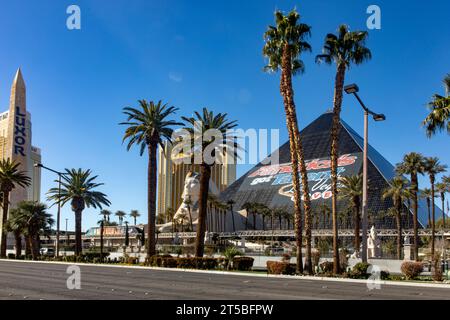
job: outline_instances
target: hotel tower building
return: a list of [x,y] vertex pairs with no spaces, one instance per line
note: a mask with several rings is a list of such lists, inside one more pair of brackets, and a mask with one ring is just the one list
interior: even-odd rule
[[[19,170],[26,172],[31,179],[31,185],[25,189],[17,185],[10,194],[10,208],[14,208],[21,201],[27,200],[34,201],[40,201],[40,182],[41,184],[40,170],[35,169],[34,165],[41,162],[41,152],[39,148],[32,146],[32,133],[31,114],[27,112],[26,103],[26,89],[22,74],[19,68],[12,83],[9,107],[9,110],[0,114],[0,159],[10,159],[19,163]],[[3,231],[3,211],[0,209],[0,236]]]

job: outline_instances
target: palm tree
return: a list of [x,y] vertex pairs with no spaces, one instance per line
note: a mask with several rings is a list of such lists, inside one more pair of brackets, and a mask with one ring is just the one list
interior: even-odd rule
[[235,203],[236,202],[231,199],[227,201],[228,208],[229,208],[232,219],[233,231],[234,232],[236,232],[235,223],[234,213],[233,210],[233,206]]
[[165,213],[166,219],[170,222],[172,222],[172,233],[175,232],[174,221],[174,216],[176,212],[175,211],[173,208],[169,207],[170,208],[167,208]]
[[[0,160],[0,190],[2,194],[3,198],[1,202],[3,207],[2,214],[2,225],[4,226],[7,222],[8,213],[9,205],[9,197],[12,190],[18,186],[22,188],[25,188],[29,186],[31,182],[31,178],[27,174],[25,171],[19,171],[20,162],[12,161],[9,158]],[[7,243],[7,233],[2,231],[0,242],[1,242],[0,249],[0,257],[6,257]]]
[[[22,233],[24,233],[28,247],[31,248],[32,259],[35,260],[39,255],[40,235],[49,236],[51,233],[51,227],[54,223],[54,219],[46,211],[47,208],[45,204],[32,201],[23,201],[17,204],[17,208],[11,210],[11,214],[13,218],[10,222],[12,228],[20,228]],[[18,252],[16,242],[16,257]]]
[[188,207],[188,211],[190,223],[191,230],[194,231],[192,216],[191,210],[192,204],[193,204],[191,198],[190,200],[190,195],[189,198],[184,200],[184,204]]
[[434,135],[439,131],[446,130],[450,135],[450,98],[449,94],[450,90],[450,74],[447,74],[443,80],[446,96],[442,96],[438,94],[433,95],[432,101],[428,103],[428,107],[430,111],[429,115],[425,119],[422,123],[423,126],[425,126],[427,136],[430,137]]
[[450,190],[450,184],[446,183],[445,180],[440,181],[442,182],[436,184],[436,186],[435,186],[437,191],[440,195],[442,206],[442,221],[444,229],[446,228],[445,200],[445,194],[449,192]]
[[62,207],[63,206],[70,201],[71,208],[75,215],[75,255],[79,256],[82,252],[82,238],[81,240],[82,216],[83,210],[90,207],[102,209],[102,205],[109,206],[111,203],[103,192],[95,190],[104,184],[95,181],[98,176],[92,176],[91,170],[85,170],[81,169],[65,169],[65,173],[62,177],[61,188],[60,193],[58,188],[51,188],[48,192],[48,199],[60,202]]
[[157,178],[157,153],[158,145],[163,146],[163,141],[171,142],[173,127],[182,124],[166,118],[173,115],[178,109],[174,107],[163,104],[161,100],[155,103],[153,101],[139,100],[139,109],[128,107],[123,108],[123,112],[127,117],[127,121],[119,124],[127,126],[122,142],[128,141],[126,150],[130,150],[133,145],[139,145],[141,157],[147,147],[148,152],[147,189],[148,225],[148,239],[147,254],[148,258],[156,254],[155,232],[156,226],[156,200]]
[[[431,252],[431,256],[434,257],[435,246],[434,242],[435,236],[434,238],[435,225],[434,227],[435,219],[435,205],[434,201],[435,197],[435,179],[437,174],[442,173],[446,171],[447,166],[440,164],[438,157],[428,157],[424,159],[424,172],[428,174],[429,176],[431,187],[431,193],[430,198],[431,196],[432,219],[432,237]],[[443,210],[445,210],[444,205],[443,206]]]
[[[219,162],[221,157],[229,153],[235,160],[237,157],[237,150],[238,146],[234,135],[229,132],[237,126],[236,121],[228,121],[226,113],[215,114],[204,107],[202,114],[195,112],[195,117],[181,117],[186,123],[184,130],[187,134],[181,143],[182,148],[186,141],[189,145],[190,155],[194,163],[199,162],[200,168],[200,184],[199,207],[199,212],[196,241],[196,257],[202,257],[204,253],[204,238],[206,225],[207,205],[209,190],[209,185],[211,174],[211,168],[215,163]],[[208,136],[213,131],[221,137],[221,138]]]
[[119,210],[115,212],[115,216],[118,217],[120,227],[121,225],[122,227],[124,217],[127,215],[124,211],[120,210]]
[[426,200],[427,204],[428,220],[427,227],[430,228],[432,224],[431,217],[431,200],[432,194],[431,189],[427,188],[425,188],[420,191],[420,196]]
[[98,223],[100,227],[100,249],[101,261],[103,262],[104,237],[104,228],[106,220],[104,219],[99,221],[98,222]]
[[110,217],[112,213],[110,210],[104,209],[102,211],[101,209],[100,215],[102,215],[105,222],[109,222],[110,221]]
[[246,212],[245,229],[246,230],[248,230],[248,222],[249,216],[252,206],[253,205],[249,202],[245,202],[242,206],[242,210],[243,208]]
[[420,153],[412,152],[405,155],[402,163],[397,164],[396,168],[397,174],[409,174],[411,178],[411,190],[413,202],[414,220],[413,219],[414,237],[414,256],[416,261],[418,261],[419,238],[418,235],[418,189],[419,191],[418,182],[418,174],[424,174],[424,164],[425,166],[424,157]]
[[139,214],[138,210],[131,210],[130,214],[128,215],[134,219],[134,225],[137,225],[137,218],[140,217],[140,212]]
[[15,256],[17,260],[21,256],[22,248],[22,235],[26,228],[26,221],[22,220],[21,213],[18,209],[11,209],[9,215],[9,217],[6,224],[4,226],[4,232],[11,232],[14,234],[15,242]]
[[333,34],[327,34],[321,54],[315,58],[318,63],[324,62],[328,64],[335,63],[337,68],[335,80],[333,114],[333,122],[331,132],[331,177],[333,229],[333,258],[334,262],[333,271],[336,275],[340,270],[339,259],[337,213],[337,186],[338,178],[337,173],[338,155],[339,149],[338,145],[340,117],[342,102],[346,70],[350,68],[352,64],[359,65],[366,61],[371,59],[371,51],[365,46],[365,42],[368,36],[368,32],[358,31],[350,32],[347,25],[340,25],[337,31],[337,35]]
[[407,181],[401,176],[398,176],[392,179],[388,187],[383,191],[382,195],[382,199],[391,198],[393,202],[395,210],[395,216],[397,228],[397,259],[401,260],[402,246],[402,231],[401,216],[403,204],[403,201],[407,195],[405,192],[405,189],[407,185]]
[[345,199],[349,201],[354,211],[354,228],[355,240],[354,244],[355,248],[355,252],[359,253],[360,247],[360,219],[361,209],[362,185],[362,175],[360,174],[358,175],[346,176],[341,178],[341,186],[338,191],[340,192],[339,198]]
[[298,127],[296,109],[294,99],[294,93],[292,85],[292,76],[303,73],[304,71],[304,64],[300,57],[301,54],[312,50],[310,45],[305,39],[310,36],[311,26],[300,22],[300,15],[295,9],[285,16],[281,11],[275,11],[276,26],[269,26],[264,35],[265,43],[263,50],[263,54],[268,60],[268,65],[263,69],[267,72],[276,72],[281,70],[280,91],[283,99],[290,145],[290,154],[292,170],[292,181],[294,193],[295,227],[295,232],[297,252],[296,256],[297,258],[296,271],[299,274],[303,273],[302,250],[302,228],[301,195],[299,172],[300,167],[301,180],[303,188],[303,202],[305,218],[305,230],[306,246],[305,269],[308,274],[312,274],[311,247],[311,207],[307,173],[304,156],[302,141]]

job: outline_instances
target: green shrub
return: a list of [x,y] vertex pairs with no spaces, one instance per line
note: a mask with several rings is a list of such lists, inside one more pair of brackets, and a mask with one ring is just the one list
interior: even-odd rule
[[325,261],[320,264],[320,270],[321,268],[322,272],[327,273],[332,273],[333,271],[333,262],[329,261]]
[[403,262],[401,266],[401,271],[405,276],[407,280],[409,280],[414,279],[419,276],[422,271],[423,273],[423,263],[419,262]]
[[17,256],[13,253],[9,253],[7,256],[8,259],[15,259],[16,257]]
[[246,256],[242,257],[234,257],[233,262],[233,269],[241,271],[249,271],[252,269],[254,261],[254,259],[250,257],[244,257]]
[[295,273],[296,268],[296,264],[292,264],[287,262],[275,261],[267,261],[266,265],[268,274],[273,274],[294,275]]
[[216,269],[218,266],[218,260],[214,258],[204,257],[187,257],[183,258],[178,258],[176,259],[178,268],[194,269],[198,269],[209,270]]
[[355,265],[352,270],[349,274],[349,277],[355,279],[366,279],[369,277],[369,273],[368,275],[367,271],[371,264],[363,262],[360,262],[356,264]]

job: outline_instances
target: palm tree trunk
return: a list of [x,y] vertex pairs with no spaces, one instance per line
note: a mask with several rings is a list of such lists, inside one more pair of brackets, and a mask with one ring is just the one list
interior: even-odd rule
[[414,237],[414,257],[415,261],[419,261],[418,253],[419,249],[418,225],[418,186],[417,175],[413,174],[412,176],[411,174],[411,181],[413,188],[412,190],[413,194],[413,199],[414,203],[413,205],[414,215],[413,219]]
[[[7,190],[3,190],[3,197],[2,201],[3,205],[2,220],[2,226],[5,226],[7,222],[8,213],[9,201],[9,193]],[[5,231],[1,232],[0,258],[6,258],[7,246],[7,233],[8,232]]]
[[100,229],[100,253],[101,257],[100,258],[102,263],[103,261],[103,252],[104,244],[103,246],[104,238],[104,224],[105,223],[101,222]]
[[235,224],[234,214],[232,206],[230,208],[231,218],[232,216],[233,233],[234,232],[236,231]]
[[[290,152],[292,171],[292,181],[294,192],[294,201],[295,231],[296,245],[297,249],[296,256],[296,273],[299,274],[303,273],[302,245],[303,245],[302,223],[301,200],[300,194],[301,194],[299,180],[299,160],[299,156],[303,156],[303,150],[298,150],[298,147],[301,147],[301,143],[298,131],[297,122],[295,111],[295,105],[293,99],[293,94],[291,74],[292,74],[291,57],[290,49],[288,44],[286,44],[283,51],[282,62],[282,71],[280,87],[280,92],[283,97],[290,145]],[[308,194],[304,199],[305,203],[309,198],[308,188],[304,188]],[[304,186],[308,184],[303,180]],[[308,206],[304,204],[306,208]]]
[[360,204],[359,199],[355,199],[354,203],[354,207],[355,213],[354,211],[355,219],[355,224],[354,228],[355,234],[355,252],[358,252],[359,254],[360,244],[360,235],[359,237],[360,231]]
[[15,240],[15,254],[17,260],[21,255],[22,249],[22,240],[21,233],[20,231],[16,231],[14,232]]
[[446,228],[445,215],[445,194],[443,193],[441,194],[442,208],[442,214],[443,222],[443,226],[444,230]]
[[157,162],[156,157],[157,145],[158,141],[151,141],[148,145],[149,158],[148,169],[148,232],[147,239],[148,237],[147,259],[156,254],[156,246],[155,235],[156,227],[155,223],[156,215],[156,199],[157,177]]
[[401,260],[402,256],[402,231],[401,216],[402,202],[400,198],[397,202],[396,209],[396,213],[397,233],[397,259],[400,260]]
[[211,167],[203,162],[200,166],[201,175],[200,180],[199,210],[199,215],[197,228],[196,243],[196,257],[203,257],[204,251],[204,241],[206,225],[207,204],[208,198],[209,188],[209,184],[211,173]]
[[344,63],[338,64],[335,82],[333,114],[333,120],[331,134],[331,178],[332,200],[333,247],[333,273],[338,274],[340,273],[339,248],[337,206],[337,198],[338,192],[337,185],[338,179],[337,172],[339,152],[339,148],[338,144],[340,124],[340,117],[342,102],[343,90],[346,68]]
[[188,212],[190,221],[191,231],[192,232],[194,231],[193,224],[192,216],[191,212],[191,208],[189,204],[188,208]]
[[82,229],[82,210],[76,210],[75,213],[75,255],[78,256],[82,253],[82,235],[81,237]]
[[429,228],[431,225],[431,209],[430,198],[428,197],[427,196],[426,201],[427,201],[428,223],[427,227]]
[[256,212],[253,212],[253,226],[254,230],[257,230],[256,223]]
[[434,201],[435,193],[435,187],[433,181],[431,184],[431,198],[432,206],[431,211],[432,209],[431,219],[432,217],[431,226],[432,231],[431,248],[431,259],[434,260],[435,250],[435,205]]

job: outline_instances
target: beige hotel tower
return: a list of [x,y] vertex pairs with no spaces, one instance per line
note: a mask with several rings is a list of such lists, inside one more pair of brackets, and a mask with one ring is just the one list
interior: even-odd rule
[[[10,195],[10,208],[14,208],[18,202],[25,200],[40,201],[40,182],[41,184],[40,170],[35,170],[34,165],[41,162],[41,154],[40,149],[32,146],[32,134],[31,115],[26,108],[26,89],[20,68],[18,69],[12,85],[10,99],[9,110],[0,114],[0,159],[9,159],[20,163],[19,170],[27,172],[32,182],[30,186],[26,188],[22,188],[18,186],[14,188]],[[0,219],[0,235],[3,229],[2,219]],[[0,217],[2,218],[2,210],[0,210]]]
[[[169,207],[176,211],[182,203],[182,196],[186,176],[190,170],[196,172],[200,172],[200,168],[199,165],[176,163],[170,157],[172,149],[170,144],[164,143],[164,149],[158,147],[158,186],[157,190],[158,194],[157,201],[157,215],[164,214]],[[226,156],[222,164],[216,164],[211,167],[211,180],[220,192],[224,190],[236,180],[236,161],[230,161],[229,156]]]

